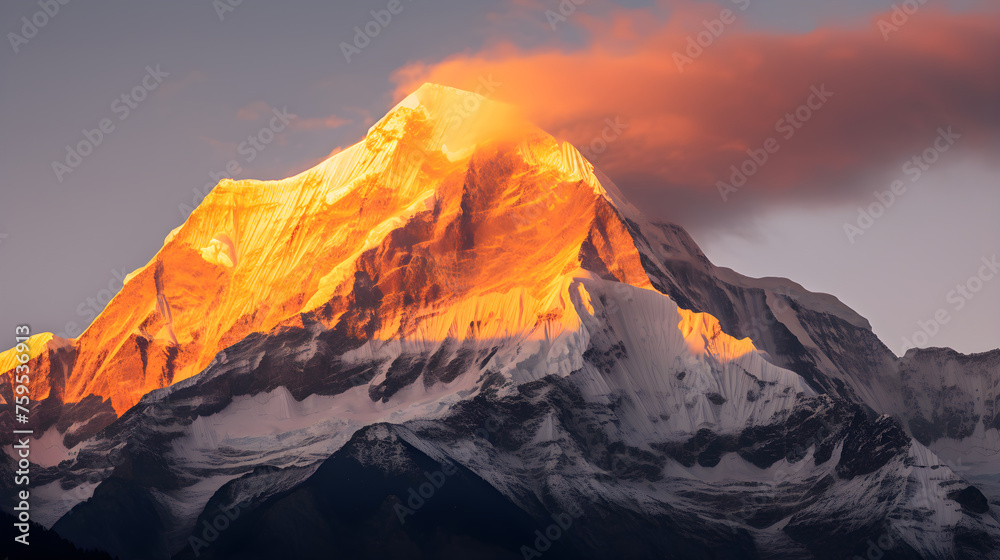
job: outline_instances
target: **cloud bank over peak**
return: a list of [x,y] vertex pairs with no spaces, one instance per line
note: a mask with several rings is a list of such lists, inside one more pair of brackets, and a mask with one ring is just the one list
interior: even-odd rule
[[[751,211],[776,204],[840,204],[870,197],[874,188],[887,187],[904,163],[931,147],[943,126],[960,135],[955,152],[986,160],[1000,145],[1000,20],[998,12],[953,12],[925,6],[904,21],[890,11],[849,26],[823,27],[806,33],[768,32],[747,28],[740,4],[672,3],[668,19],[660,8],[612,9],[599,18],[580,9],[558,25],[577,25],[585,36],[575,48],[553,43],[524,47],[501,38],[477,52],[466,52],[435,62],[413,62],[395,71],[396,96],[400,98],[427,81],[473,90],[485,76],[500,84],[493,96],[524,108],[529,118],[550,132],[579,146],[638,202],[653,205],[651,214],[683,222],[715,223],[737,228]],[[718,182],[733,184],[734,172],[755,153],[758,161],[742,186],[724,202]],[[821,103],[815,92],[827,92]]]

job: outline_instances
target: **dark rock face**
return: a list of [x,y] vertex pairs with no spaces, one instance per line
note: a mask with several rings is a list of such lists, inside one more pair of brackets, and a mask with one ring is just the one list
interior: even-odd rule
[[53,528],[56,533],[72,541],[81,548],[106,550],[117,557],[158,559],[166,557],[167,544],[158,504],[148,491],[139,484],[126,479],[111,477],[103,482],[91,500],[77,506],[73,511],[62,518]]
[[[585,463],[605,465],[611,474],[606,480],[649,480],[663,468],[664,457],[587,433],[598,417],[580,408],[580,396],[559,379],[525,385],[522,396],[494,401],[479,397],[461,405],[444,420],[414,422],[406,427],[382,423],[359,430],[343,448],[322,464],[310,478],[293,489],[247,508],[210,546],[197,548],[198,558],[268,558],[280,553],[296,558],[327,558],[333,549],[343,558],[525,558],[540,552],[546,558],[605,558],[612,554],[622,558],[758,558],[747,538],[714,528],[705,528],[722,538],[704,543],[682,534],[683,523],[696,521],[681,513],[645,516],[579,490],[546,485],[544,473],[529,470],[519,473],[513,500],[445,453],[457,441],[471,442],[480,452],[512,458],[539,452],[531,443],[533,425],[550,415],[556,415]],[[187,547],[174,558],[195,558],[193,547]],[[581,464],[565,462],[555,469],[557,473]],[[226,489],[227,499],[238,499]]]
[[[686,441],[653,445],[648,450],[609,438],[598,430],[607,413],[587,404],[569,381],[557,377],[521,386],[519,396],[494,399],[481,396],[459,403],[449,415],[436,421],[412,421],[405,426],[378,424],[361,429],[305,481],[269,498],[249,501],[235,487],[258,488],[255,478],[276,475],[272,472],[249,475],[220,490],[188,539],[197,538],[220,503],[250,502],[235,521],[207,546],[197,548],[199,558],[266,558],[283,550],[297,558],[322,558],[333,549],[348,558],[417,557],[450,558],[474,553],[490,558],[523,558],[523,547],[535,548],[538,534],[560,519],[568,523],[543,555],[554,558],[762,558],[761,552],[744,529],[732,529],[723,519],[734,519],[761,530],[791,515],[783,534],[803,547],[799,558],[848,558],[881,537],[888,515],[847,530],[819,510],[827,500],[844,501],[851,484],[847,477],[876,471],[891,461],[904,461],[908,443],[898,424],[886,419],[869,420],[860,406],[824,396],[803,402],[783,423],[750,429],[736,436],[701,430]],[[669,488],[678,483],[662,476],[669,462],[713,468],[723,453],[734,452],[764,468],[782,460],[798,463],[809,450],[814,454],[809,464],[821,465],[829,461],[828,447],[852,448],[820,478],[787,481],[781,493],[760,495],[725,485],[676,489],[677,497],[660,504],[660,513],[641,512],[606,495],[584,489],[595,478],[580,474],[580,468],[597,468],[607,473],[595,479],[612,490],[640,483]],[[551,454],[551,445],[534,442],[538,425],[554,419],[560,458],[542,471],[533,459]],[[504,494],[495,489],[496,464],[506,464],[515,477]],[[925,558],[903,543],[895,543],[884,558]],[[700,504],[706,511],[733,512],[718,521],[691,514],[687,502]],[[889,501],[898,488],[875,486],[864,495],[868,500]],[[175,558],[195,558],[190,544]],[[471,449],[463,453],[464,467],[453,454],[455,449]],[[552,477],[567,478],[568,484],[552,484]],[[967,489],[961,499],[974,499]]]
[[[520,545],[535,541],[536,520],[473,473],[442,455],[433,458],[405,441],[416,437],[399,426],[379,424],[359,430],[342,449],[324,462],[309,479],[295,489],[241,511],[231,525],[211,541],[195,541],[174,558],[329,558],[332,554],[344,558],[521,558]],[[545,555],[554,558],[573,558],[577,552],[569,541],[563,541]],[[532,505],[541,511],[543,505],[536,503]]]
[[990,509],[988,501],[981,491],[971,485],[960,490],[953,491],[948,493],[948,498],[957,502],[961,505],[964,510],[978,514],[986,514]]
[[844,441],[844,450],[837,466],[837,474],[843,478],[848,479],[873,472],[884,466],[891,459],[897,457],[910,446],[910,441],[897,421],[886,417],[882,417],[874,421],[856,417],[846,431],[847,435]]

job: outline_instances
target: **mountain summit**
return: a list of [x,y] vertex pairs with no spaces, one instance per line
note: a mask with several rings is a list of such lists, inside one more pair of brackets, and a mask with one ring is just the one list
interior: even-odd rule
[[[77,545],[126,558],[319,558],[336,549],[346,557],[531,557],[531,551],[554,558],[829,558],[866,554],[869,541],[887,558],[987,558],[1000,544],[995,463],[1000,416],[995,396],[1000,384],[1000,351],[972,356],[918,352],[897,359],[873,334],[867,321],[835,299],[780,278],[750,279],[713,265],[681,227],[649,221],[573,147],[526,122],[510,107],[461,90],[425,83],[373,126],[363,140],[299,175],[279,181],[223,180],[146,265],[128,276],[121,291],[79,339],[32,338],[33,400],[46,451],[34,459],[45,474],[33,492],[38,520]],[[13,353],[0,354],[1,395],[10,401]],[[239,512],[209,540],[203,528],[235,504]],[[437,490],[414,501],[410,492],[429,480]]]
[[[301,314],[308,313],[329,328],[344,319],[355,334],[388,338],[409,334],[421,309],[487,294],[509,294],[520,289],[533,300],[543,301],[577,268],[584,253],[607,276],[638,286],[649,287],[639,256],[592,168],[574,148],[526,125],[517,126],[507,108],[466,92],[427,84],[402,101],[370,129],[365,139],[302,174],[280,181],[221,181],[183,225],[168,234],[163,247],[147,265],[127,276],[124,288],[86,332],[70,344],[72,357],[63,361],[59,379],[38,378],[32,392],[74,402],[93,394],[108,400],[118,416],[148,392],[198,374],[222,350],[254,332],[267,332],[284,325],[302,325]],[[356,283],[376,279],[380,295],[378,325],[365,317],[347,317]],[[537,317],[506,317],[497,328],[515,331],[531,326]],[[423,333],[443,339],[449,332]]]

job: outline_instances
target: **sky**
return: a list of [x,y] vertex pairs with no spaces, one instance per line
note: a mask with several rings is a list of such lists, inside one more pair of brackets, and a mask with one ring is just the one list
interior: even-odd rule
[[899,355],[906,346],[948,346],[969,354],[1000,346],[1000,218],[1000,8],[987,1],[752,0],[631,2],[528,0],[485,2],[450,0],[375,0],[364,2],[205,0],[177,3],[110,0],[97,4],[42,2],[0,3],[0,123],[0,323],[76,337],[129,272],[145,264],[219,177],[275,179],[296,174],[362,138],[372,123],[424,80],[470,89],[485,81],[495,85],[492,97],[520,106],[541,128],[580,147],[652,219],[678,223],[688,230],[713,262],[750,276],[787,276],[811,291],[831,293],[866,317],[882,340]]

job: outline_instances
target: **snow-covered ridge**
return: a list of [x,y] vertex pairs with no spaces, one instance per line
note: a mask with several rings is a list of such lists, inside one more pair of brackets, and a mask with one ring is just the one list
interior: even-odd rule
[[[598,541],[617,531],[635,531],[632,541],[667,533],[708,556],[834,550],[888,527],[901,537],[900,549],[938,558],[967,551],[956,535],[973,535],[975,543],[998,543],[996,515],[942,453],[955,446],[960,458],[996,448],[996,360],[932,355],[897,360],[885,352],[865,321],[835,299],[778,279],[748,279],[713,265],[681,228],[647,221],[576,149],[516,119],[501,104],[429,84],[402,101],[359,142],[300,175],[279,181],[223,181],[79,339],[34,359],[59,374],[46,443],[59,439],[59,426],[70,425],[63,447],[53,444],[34,506],[45,522],[82,545],[106,533],[121,557],[147,558],[122,537],[141,529],[179,553],[201,517],[235,496],[268,508],[289,495],[307,495],[291,509],[313,502],[311,483],[350,441],[351,457],[388,476],[426,459],[454,461],[522,513],[544,519],[576,503],[600,503],[591,519],[624,520],[613,530],[592,521],[587,530]],[[513,418],[493,446],[471,438],[490,407]],[[767,503],[733,519],[733,504],[755,496],[772,496]],[[134,503],[157,517],[108,515]],[[977,462],[969,477],[995,474],[985,459]]]

